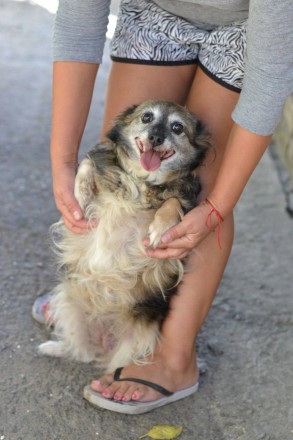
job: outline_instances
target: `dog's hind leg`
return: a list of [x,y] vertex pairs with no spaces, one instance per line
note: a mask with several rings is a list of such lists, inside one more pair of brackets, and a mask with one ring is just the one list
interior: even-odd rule
[[55,357],[68,357],[68,352],[64,343],[60,341],[47,341],[47,342],[40,344],[37,349],[39,354]]
[[98,344],[94,343],[91,337],[91,324],[88,322],[86,314],[79,306],[66,295],[66,287],[61,285],[50,305],[50,314],[52,311],[53,320],[55,324],[54,334],[56,335],[58,341],[49,341],[40,345],[38,348],[39,353],[51,356],[60,357],[66,357],[83,362],[91,362],[97,357],[101,349]]
[[159,329],[157,323],[147,324],[138,321],[132,325],[130,330],[125,332],[121,337],[116,347],[111,354],[111,358],[108,362],[106,371],[110,373],[116,369],[133,363],[142,364],[149,362],[145,359],[153,355],[159,336]]

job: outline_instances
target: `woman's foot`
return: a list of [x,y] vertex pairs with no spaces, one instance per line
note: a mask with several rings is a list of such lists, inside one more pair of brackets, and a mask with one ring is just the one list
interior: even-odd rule
[[[159,354],[153,357],[151,363],[144,365],[138,365],[132,364],[122,369],[120,378],[137,378],[157,384],[171,392],[177,391],[181,389],[187,388],[197,383],[199,374],[194,355],[191,361],[185,362],[169,359]],[[146,402],[153,401],[161,398],[162,394],[155,390],[145,385],[136,383],[131,381],[114,381],[114,372],[102,377],[98,380],[91,382],[91,388],[95,391],[100,392],[105,398],[124,401],[125,402],[132,401]]]
[[52,297],[52,295],[50,294],[44,294],[36,299],[33,305],[32,310],[32,316],[35,320],[41,324],[44,324],[50,327],[54,325],[52,315],[50,312],[49,308]]

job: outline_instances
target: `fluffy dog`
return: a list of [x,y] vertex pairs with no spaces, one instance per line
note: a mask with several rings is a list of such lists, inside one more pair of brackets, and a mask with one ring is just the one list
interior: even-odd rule
[[149,237],[149,246],[156,247],[160,241],[162,234],[180,221],[184,213],[196,206],[200,188],[196,170],[202,164],[209,145],[203,126],[193,115],[181,106],[168,102],[148,101],[127,110],[118,117],[108,135],[108,140],[96,146],[80,164],[75,182],[75,195],[87,219],[97,219],[99,225],[83,235],[74,234],[60,223],[55,226],[61,235],[55,244],[62,272],[60,284],[56,287],[49,311],[53,316],[57,341],[49,341],[39,346],[41,353],[54,356],[67,357],[86,362],[96,360],[109,371],[133,362],[144,362],[146,357],[152,354],[158,339],[161,325],[168,312],[170,299],[182,277],[184,270],[183,262],[179,260],[149,258],[145,253],[144,238]]

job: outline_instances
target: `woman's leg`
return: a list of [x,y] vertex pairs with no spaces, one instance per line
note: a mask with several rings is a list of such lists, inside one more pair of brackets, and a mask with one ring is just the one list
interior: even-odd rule
[[[196,336],[208,312],[224,271],[229,256],[233,238],[233,217],[225,219],[221,227],[221,251],[218,247],[217,234],[211,233],[191,254],[189,258],[189,270],[179,287],[177,295],[172,299],[171,310],[162,328],[161,337],[161,342],[156,351],[152,363],[144,366],[131,365],[123,369],[121,377],[136,377],[154,382],[172,391],[190,386],[195,383],[198,377],[198,371],[196,366],[195,345]],[[216,148],[216,158],[209,157],[206,162],[206,166],[201,168],[201,180],[203,184],[203,198],[209,193],[215,180],[225,146],[231,127],[231,114],[239,95],[223,87],[206,76],[199,68],[191,85],[189,78],[193,71],[186,75],[188,80],[185,86],[176,78],[177,72],[177,67],[167,68],[155,68],[155,73],[150,70],[151,78],[147,73],[148,69],[144,65],[140,76],[136,71],[136,66],[130,65],[123,65],[123,69],[128,70],[128,78],[132,92],[128,91],[126,103],[122,105],[122,101],[115,105],[116,100],[115,89],[124,86],[124,77],[119,75],[120,66],[115,66],[110,79],[106,117],[106,126],[110,117],[113,117],[120,108],[147,98],[175,100],[183,105],[185,98],[188,108],[199,116],[202,121],[206,122],[211,133],[213,143]],[[104,397],[113,397],[117,399],[147,401],[158,399],[161,395],[148,387],[130,382],[113,382],[113,377],[111,373],[92,383],[93,389],[103,392]],[[137,95],[136,79],[138,75],[141,87]],[[156,79],[164,77],[164,83],[158,87]],[[164,75],[164,69],[171,69],[169,78],[166,70]],[[190,88],[186,95],[186,85]],[[180,90],[184,92],[180,97]]]

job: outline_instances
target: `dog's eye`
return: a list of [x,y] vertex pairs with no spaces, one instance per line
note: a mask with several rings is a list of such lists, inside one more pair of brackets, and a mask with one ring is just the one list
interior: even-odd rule
[[180,135],[183,131],[183,125],[181,123],[177,122],[173,122],[171,126],[172,131],[177,135]]
[[143,114],[141,118],[142,122],[146,124],[152,122],[154,118],[154,116],[152,112],[147,112]]

